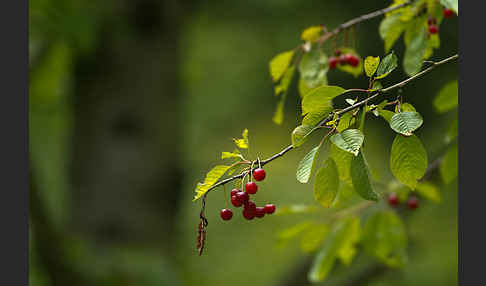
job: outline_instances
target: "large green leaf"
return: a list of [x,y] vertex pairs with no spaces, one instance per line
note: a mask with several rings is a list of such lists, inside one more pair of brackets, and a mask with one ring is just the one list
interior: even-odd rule
[[203,196],[209,189],[212,186],[219,180],[230,167],[231,166],[221,165],[217,165],[212,169],[208,172],[205,178],[204,183],[198,183],[195,191],[196,193],[195,197],[194,197],[193,201],[195,201]]
[[317,158],[319,153],[320,145],[315,147],[307,154],[304,157],[299,163],[297,168],[296,175],[297,180],[302,183],[307,183],[309,180],[315,167],[316,161],[315,159]]
[[374,255],[389,266],[394,267],[403,266],[407,259],[406,252],[407,238],[404,224],[398,216],[392,211],[377,211],[368,218],[365,224],[362,241],[365,249],[369,254]]
[[326,109],[321,111],[317,111],[309,113],[302,119],[302,124],[304,125],[317,126],[318,122],[319,123],[325,118],[329,116],[331,111],[332,111],[332,108],[328,108]]
[[308,87],[313,88],[327,83],[327,73],[329,69],[328,59],[327,56],[318,49],[314,49],[307,53],[304,54],[299,64],[299,70],[301,77],[304,81]]
[[280,53],[273,58],[270,62],[270,71],[273,81],[276,82],[280,79],[285,72],[289,66],[293,56],[294,52],[293,50],[289,51],[288,51]]
[[438,112],[443,113],[451,110],[457,107],[458,103],[458,84],[457,80],[448,83],[441,89],[436,97],[435,97],[433,102],[434,106]]
[[315,257],[311,269],[308,274],[308,278],[311,283],[320,282],[327,278],[328,274],[332,270],[338,254],[341,248],[348,243],[347,238],[354,229],[356,222],[356,217],[348,217],[337,222],[327,236],[319,253]]
[[421,115],[417,112],[401,112],[393,115],[390,121],[390,127],[396,132],[408,136],[412,135],[412,132],[419,128],[423,124],[423,120]]
[[351,163],[350,172],[353,186],[356,192],[363,198],[367,200],[377,201],[379,198],[378,194],[374,191],[371,185],[370,178],[370,174],[368,166],[362,152],[359,152],[358,156],[353,156]]
[[333,144],[331,144],[330,147],[329,156],[334,159],[335,162],[337,166],[340,180],[346,182],[350,185],[352,185],[352,181],[350,172],[351,164],[351,163],[353,156],[352,154],[346,151],[345,151]]
[[362,145],[364,140],[364,136],[360,130],[356,129],[347,129],[341,133],[337,133],[330,137],[331,142],[341,149],[345,151],[353,154],[357,156]]
[[402,21],[399,14],[394,14],[384,18],[380,24],[379,29],[379,33],[381,37],[385,43],[385,52],[388,52],[390,49],[398,39],[404,30],[405,30],[406,26],[405,22]]
[[389,75],[397,66],[397,62],[398,62],[396,55],[392,52],[383,58],[380,63],[377,69],[376,75],[375,79],[380,79],[385,77]]
[[291,135],[291,139],[293,147],[296,148],[300,146],[305,143],[308,139],[308,137],[314,129],[315,127],[307,125],[300,125],[294,129]]
[[390,158],[390,165],[393,175],[402,183],[414,190],[417,184],[417,180],[423,177],[426,171],[428,162],[426,150],[424,148],[419,138],[414,135],[407,137],[401,135],[397,135],[394,140],[392,146]]
[[444,157],[440,167],[440,170],[441,176],[445,183],[447,184],[451,182],[457,177],[458,173],[458,145],[456,144],[452,146],[451,146]]
[[345,92],[345,89],[338,86],[329,86],[325,85],[327,86],[322,86],[315,88],[305,95],[302,101],[302,116],[308,113],[317,112],[321,112],[327,110],[331,111],[332,107],[331,100],[337,96]]
[[332,158],[328,158],[324,163],[323,167],[318,170],[315,178],[314,187],[314,199],[322,205],[329,208],[332,204],[335,198],[339,188],[339,178],[337,166]]
[[[416,110],[414,106],[412,104],[408,103],[403,103],[399,105],[400,107],[400,111],[403,112],[416,112]],[[396,107],[398,108],[398,104]],[[395,111],[398,112],[398,110]]]
[[419,72],[422,66],[425,53],[427,46],[427,35],[426,26],[424,25],[426,21],[424,17],[419,17],[414,20],[407,28],[405,34],[405,42],[406,48],[403,63],[405,72],[410,76],[415,74]]
[[365,58],[364,64],[364,68],[365,72],[368,77],[372,77],[373,75],[376,71],[380,62],[380,58],[379,56],[375,57],[369,56]]

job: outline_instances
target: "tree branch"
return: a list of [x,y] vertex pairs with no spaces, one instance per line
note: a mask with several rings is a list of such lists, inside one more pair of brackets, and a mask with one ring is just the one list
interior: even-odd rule
[[340,33],[341,31],[349,28],[364,21],[369,20],[393,11],[404,7],[409,5],[414,1],[408,1],[399,5],[385,8],[366,14],[359,16],[348,21],[340,25],[332,31],[324,34],[322,37],[317,40],[317,42],[321,43],[330,38]]
[[[320,122],[317,126],[325,126],[326,123],[333,119],[334,114],[339,115],[343,114],[359,107],[365,104],[369,101],[381,95],[389,92],[397,88],[403,87],[410,82],[421,77],[425,74],[431,71],[437,67],[444,64],[448,63],[458,58],[458,54],[452,56],[438,62],[433,62],[431,66],[415,75],[408,78],[398,83],[386,88],[377,91],[372,95],[363,100],[343,109],[336,112],[332,113],[327,117]],[[250,172],[250,170],[246,170],[241,173],[237,175],[225,179],[218,182],[209,188],[207,192],[204,195],[203,199],[205,199],[208,193],[219,186],[223,185],[234,180],[242,178]],[[292,145],[289,145],[283,149],[283,150],[260,162],[261,166],[263,166],[278,158],[282,156],[294,148]],[[319,128],[314,128],[309,134],[310,134]],[[367,92],[367,90],[357,90],[359,91],[363,91]],[[352,89],[352,91],[356,91],[356,89]]]

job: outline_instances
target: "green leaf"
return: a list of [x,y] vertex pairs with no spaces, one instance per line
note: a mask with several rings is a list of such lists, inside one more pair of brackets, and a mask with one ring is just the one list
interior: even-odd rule
[[340,259],[342,263],[346,265],[350,265],[357,251],[356,247],[356,243],[360,240],[361,233],[360,220],[356,217],[351,217],[350,221],[346,235],[343,239],[337,253],[338,258]]
[[441,1],[439,2],[447,8],[452,9],[457,15],[458,13],[458,0],[439,0]]
[[243,159],[242,155],[240,153],[234,152],[222,152],[221,159],[232,158],[239,158]]
[[313,283],[322,281],[327,278],[330,271],[333,267],[337,257],[338,253],[341,248],[346,242],[346,238],[349,234],[355,223],[355,218],[351,217],[348,217],[344,219],[339,221],[334,225],[332,229],[328,234],[322,247],[319,252],[315,257],[310,272],[309,270],[308,277],[309,281]]
[[379,111],[379,115],[383,118],[388,122],[390,122],[391,118],[395,115],[395,113],[391,111],[383,109]]
[[348,98],[344,100],[350,105],[354,105],[357,101],[357,99],[353,99],[355,100]]
[[[404,104],[400,104],[400,111],[403,112],[416,112],[416,109],[409,103],[402,103]],[[398,112],[398,110],[395,111]],[[397,106],[398,108],[398,105]]]
[[440,193],[438,187],[435,185],[429,182],[422,182],[417,184],[416,189],[417,193],[418,193],[422,196],[435,203],[440,203],[441,199]]
[[379,197],[377,193],[373,189],[371,185],[370,178],[370,174],[368,166],[362,152],[359,152],[358,156],[352,157],[350,172],[353,186],[356,192],[364,199],[373,201],[377,201]]
[[324,224],[314,224],[313,226],[306,229],[301,238],[300,245],[302,251],[308,253],[313,252],[318,249],[326,237],[330,230],[328,225]]
[[450,183],[457,177],[458,173],[458,145],[456,144],[453,146],[451,146],[445,155],[441,164],[440,169],[440,173],[442,178],[446,184]]
[[406,252],[407,238],[404,224],[398,216],[392,211],[377,211],[368,218],[364,226],[363,243],[365,251],[375,256],[386,264],[391,267],[396,267],[403,266],[407,259]]
[[369,56],[365,58],[364,64],[364,68],[365,72],[368,77],[372,77],[373,75],[376,71],[380,62],[380,58],[379,56],[375,57]]
[[233,140],[237,147],[243,149],[248,149],[249,145],[248,134],[248,129],[244,129],[244,130],[242,134],[243,139],[237,139],[233,138]]
[[341,94],[345,92],[346,90],[338,86],[322,86],[315,88],[305,95],[302,101],[302,116],[308,113],[317,112],[321,112],[325,110],[332,111],[332,107],[331,100]]
[[341,149],[345,151],[353,154],[357,156],[362,145],[364,140],[364,136],[360,130],[356,129],[347,129],[341,133],[337,133],[330,137],[331,142]]
[[300,125],[294,129],[291,135],[292,147],[296,148],[300,146],[305,143],[308,139],[308,137],[314,129],[315,127],[307,125]]
[[456,117],[449,126],[445,140],[447,144],[457,137],[458,133],[458,121],[457,117]]
[[270,62],[270,71],[273,81],[276,82],[280,79],[285,72],[289,66],[293,56],[294,52],[293,50],[289,51],[288,51],[280,53],[273,58]]
[[397,66],[398,64],[397,65],[398,60],[396,56],[392,51],[391,53],[384,57],[377,68],[376,79],[380,79],[385,77],[389,75]]
[[426,26],[424,25],[425,21],[423,17],[420,17],[413,21],[407,28],[405,35],[405,40],[406,48],[403,63],[405,72],[411,76],[419,72],[422,66],[425,53],[427,46],[427,35]]
[[302,40],[307,41],[313,42],[317,40],[321,35],[323,31],[323,28],[320,26],[312,26],[307,28],[302,32],[301,37]]
[[320,168],[317,172],[315,179],[314,186],[314,199],[322,205],[328,208],[331,206],[335,198],[339,188],[339,178],[337,166],[332,158],[328,158],[324,163],[324,166]]
[[385,52],[388,52],[390,49],[398,39],[406,27],[405,23],[401,21],[399,14],[395,14],[388,17],[385,17],[380,24],[379,29],[379,33],[381,37],[385,43]]
[[434,106],[439,113],[447,112],[457,107],[458,103],[458,84],[457,80],[448,83],[441,89],[436,97],[435,97],[433,102]]
[[319,153],[320,145],[315,147],[307,154],[304,157],[299,163],[297,168],[296,177],[299,182],[303,183],[307,183],[309,180],[315,167],[316,161],[315,159],[317,158]]
[[330,148],[329,155],[335,162],[337,166],[340,180],[352,185],[351,172],[350,174],[351,163],[353,156],[352,154],[346,151],[345,151],[333,144],[331,144]]
[[[299,77],[298,88],[299,94],[302,99],[312,88],[308,86],[306,82],[304,81],[302,77]],[[327,84],[327,82],[323,84]]]
[[221,165],[217,165],[212,169],[208,172],[205,178],[204,183],[198,183],[195,191],[196,193],[195,197],[194,197],[193,201],[195,201],[200,198],[207,192],[209,188],[215,184],[224,174],[230,167],[231,166]]
[[423,124],[423,120],[421,115],[417,112],[401,112],[393,115],[390,121],[390,127],[396,132],[408,136],[412,135],[412,132],[419,128]]
[[348,112],[341,116],[338,125],[337,130],[338,132],[342,132],[346,129],[347,129],[355,123],[355,119],[350,112]]
[[279,101],[278,101],[276,109],[273,118],[272,116],[272,120],[275,124],[279,125],[282,124],[284,116],[284,107],[287,94],[286,92],[284,93],[283,93]]
[[424,55],[424,59],[427,59],[431,57],[433,53],[434,50],[439,48],[440,46],[440,39],[438,34],[433,34],[428,36],[427,41],[426,50]]
[[383,87],[381,83],[381,82],[378,81],[374,81],[373,84],[372,89],[370,90],[374,91],[382,89]]
[[299,64],[299,70],[301,77],[307,85],[308,87],[313,88],[327,83],[327,73],[329,69],[328,59],[327,56],[318,49],[314,49],[309,52],[304,54]]
[[329,115],[332,110],[332,108],[331,108],[321,111],[317,111],[309,113],[305,115],[302,121],[302,124],[305,125],[315,126],[319,123],[325,118]]
[[274,92],[275,90],[275,95],[277,95],[284,92],[287,92],[292,80],[293,74],[294,76],[295,66],[290,66],[292,67],[289,67],[283,76],[279,84],[280,85],[275,86]]
[[392,146],[390,158],[390,165],[393,175],[402,183],[414,190],[417,184],[417,180],[423,177],[426,171],[428,162],[426,150],[424,148],[419,138],[414,135],[407,137],[401,135],[397,135],[394,140]]

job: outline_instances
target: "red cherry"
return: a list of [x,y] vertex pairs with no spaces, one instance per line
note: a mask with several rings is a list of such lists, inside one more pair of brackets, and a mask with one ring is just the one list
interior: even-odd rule
[[266,175],[266,173],[264,169],[258,168],[253,171],[253,178],[257,181],[263,181],[265,179]]
[[241,190],[235,189],[233,189],[230,193],[230,197],[237,195],[235,194],[237,193]]
[[427,23],[430,27],[430,25],[436,24],[436,19],[434,18],[428,18]]
[[412,210],[416,209],[418,206],[418,201],[417,197],[413,196],[409,198],[407,202],[407,207]]
[[249,182],[245,185],[245,189],[248,194],[255,194],[257,192],[258,188],[257,184],[254,182]]
[[259,218],[260,218],[264,217],[265,213],[264,207],[256,207],[255,216]]
[[354,55],[350,55],[347,59],[348,63],[352,66],[354,67],[358,66],[359,62],[359,58],[358,57]]
[[241,191],[236,194],[236,198],[243,204],[246,204],[248,202],[249,198],[249,197],[248,193],[244,192],[241,192]]
[[272,214],[274,213],[276,208],[274,204],[267,204],[264,206],[264,210],[266,214]]
[[240,201],[236,195],[232,195],[234,196],[231,196],[231,202],[233,206],[238,207],[242,206],[243,204],[244,203]]
[[233,214],[231,210],[229,209],[222,209],[220,213],[221,218],[224,220],[229,220],[231,219]]
[[347,64],[347,60],[345,55],[340,55],[338,58],[338,63],[341,65],[345,65]]
[[244,208],[247,209],[248,209],[254,212],[256,211],[256,205],[252,200],[248,200],[244,205]]
[[334,57],[330,57],[329,60],[329,65],[330,69],[332,69],[336,68],[339,61],[338,59]]
[[390,195],[389,193],[387,200],[388,200],[388,204],[392,206],[397,206],[399,204],[399,200],[397,194],[395,193],[391,193]]
[[342,55],[341,54],[341,50],[340,49],[336,49],[335,51],[335,55],[338,56]]
[[255,216],[255,211],[251,210],[253,209],[248,209],[244,208],[242,213],[244,218],[248,220],[252,220]]
[[428,28],[428,32],[431,34],[437,34],[439,30],[438,26],[434,24],[432,26],[431,24]]
[[444,17],[446,18],[450,18],[454,16],[455,14],[453,10],[451,9],[444,9],[443,12]]

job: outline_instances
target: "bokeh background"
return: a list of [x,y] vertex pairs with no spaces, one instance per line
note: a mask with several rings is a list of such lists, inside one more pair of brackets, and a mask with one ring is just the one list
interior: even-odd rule
[[[136,0],[132,1],[30,0],[30,145],[31,167],[30,220],[30,284],[37,286],[64,285],[307,285],[306,276],[312,255],[300,252],[298,240],[280,248],[275,234],[310,215],[270,216],[262,220],[244,221],[238,211],[231,222],[222,222],[218,212],[225,205],[221,190],[209,195],[206,210],[209,221],[206,250],[202,257],[196,256],[196,240],[200,203],[192,203],[194,186],[218,160],[221,152],[233,150],[231,138],[239,136],[244,128],[249,128],[252,153],[264,158],[290,144],[290,133],[299,123],[299,98],[295,82],[287,98],[284,123],[279,127],[271,121],[276,103],[267,64],[275,54],[300,44],[300,32],[309,25],[324,24],[330,29],[353,17],[388,6],[391,1],[318,1],[278,0],[216,1]],[[337,266],[324,285],[457,285],[457,186],[456,182],[447,186],[441,185],[441,204],[423,202],[418,210],[406,218],[409,241],[409,263],[402,269],[388,269],[362,253],[350,267]],[[442,86],[457,77],[457,64],[448,64],[405,87],[402,95],[423,114],[425,124],[417,132],[432,159],[440,155],[442,134],[456,114],[439,115],[433,110],[432,100]],[[307,144],[267,166],[267,178],[261,185],[257,203],[272,202],[279,206],[294,204],[313,204],[312,184],[302,185],[294,179],[297,163],[313,145]],[[393,135],[384,120],[368,120],[365,132],[367,157],[384,182],[391,177],[387,162]],[[361,56],[385,54],[383,44],[378,34],[379,18],[357,26],[355,41]],[[441,47],[431,59],[442,59],[457,52],[457,21],[456,17],[441,24]],[[328,82],[347,88],[367,87],[367,80],[331,70]],[[405,77],[403,70],[397,70],[384,84],[395,82]],[[400,60],[404,49],[401,39],[394,49]]]

